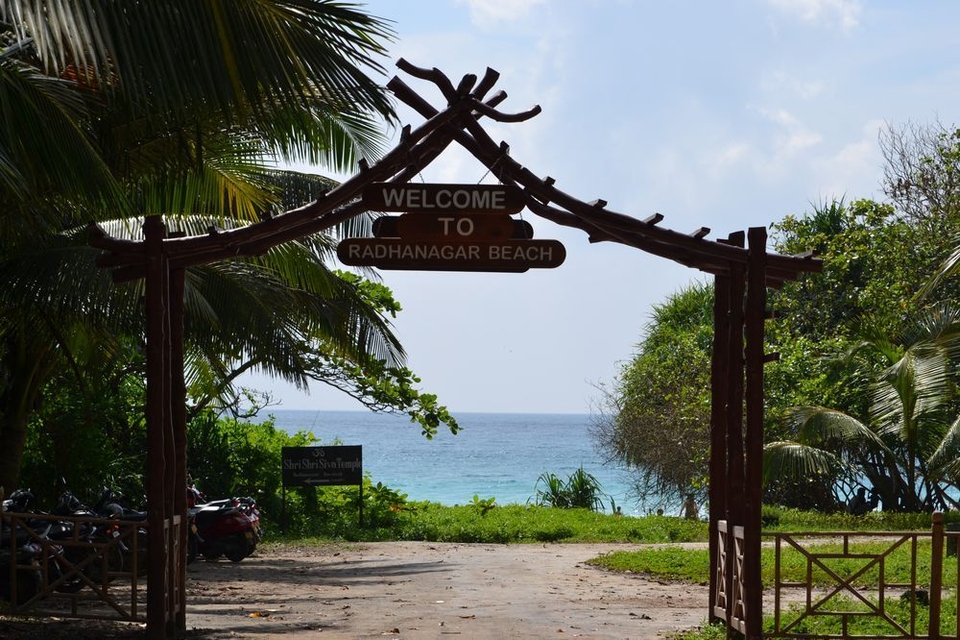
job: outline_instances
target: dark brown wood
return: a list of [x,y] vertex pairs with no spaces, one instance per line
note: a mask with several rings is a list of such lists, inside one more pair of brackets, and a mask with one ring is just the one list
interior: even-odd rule
[[[471,234],[487,240],[508,238],[521,239],[533,239],[533,227],[528,221],[505,216],[509,228],[504,228],[504,219],[496,214],[449,214],[407,214],[403,216],[382,216],[373,221],[373,237],[384,238],[400,238],[411,239],[438,236],[447,228],[459,229],[463,224],[460,220],[464,218],[472,218],[475,231]],[[417,220],[403,223],[408,217]],[[437,218],[447,218],[444,222]],[[412,230],[410,222],[414,223]]]
[[[726,436],[727,478],[727,520],[730,530],[734,532],[744,524],[744,482],[743,403],[744,375],[743,350],[745,271],[740,265],[733,265],[730,270],[729,289],[727,299],[728,329],[727,348],[727,399],[725,404],[727,428]],[[738,554],[735,535],[730,535],[728,539],[726,584],[728,596],[727,624],[736,627],[736,616],[739,590],[735,573]],[[744,243],[743,231],[730,234],[727,241],[733,246],[742,247]]]
[[943,581],[944,537],[944,513],[937,511],[932,514],[931,549],[930,583],[929,592],[929,613],[927,633],[932,638],[941,638],[942,593]]
[[[375,238],[397,238],[401,237],[398,223],[403,216],[381,216],[373,221],[373,234]],[[511,230],[507,238],[521,239],[524,238],[529,239],[533,238],[533,226],[525,220],[519,220],[515,218],[510,218]],[[481,226],[483,226],[487,217],[493,216],[495,214],[483,214],[484,218],[481,222]],[[459,216],[468,215],[470,214],[457,214]],[[418,215],[431,215],[429,214],[415,214]]]
[[[760,555],[761,551],[761,522],[764,415],[764,325],[766,314],[765,260],[767,235],[764,227],[756,227],[748,230],[748,245],[749,255],[745,311],[746,429],[744,535],[744,583],[752,585],[761,585]],[[747,589],[744,595],[746,636],[752,638],[762,638],[762,589]]]
[[147,332],[147,402],[146,411],[147,433],[147,476],[148,522],[147,633],[152,638],[163,638],[167,636],[169,615],[167,608],[169,589],[167,567],[167,547],[165,538],[164,489],[164,424],[168,407],[165,403],[167,385],[169,380],[166,353],[168,346],[168,271],[163,249],[165,230],[160,216],[148,216],[144,225],[144,245],[147,267],[145,289]]
[[181,268],[170,272],[171,394],[171,417],[173,450],[172,468],[174,472],[169,489],[173,498],[173,515],[177,537],[176,552],[170,562],[174,572],[174,592],[175,626],[178,631],[186,629],[186,555],[188,530],[187,521],[187,477],[186,386],[184,376],[184,314],[185,272]]
[[[727,519],[727,498],[729,491],[727,483],[727,410],[726,403],[728,398],[727,383],[729,352],[728,342],[730,338],[729,321],[729,277],[717,275],[714,279],[713,332],[713,345],[711,357],[711,437],[710,460],[709,510],[710,603],[716,603],[718,594],[724,587],[715,569],[719,564],[721,555],[725,550],[720,548],[719,543],[721,538],[718,523]],[[711,605],[710,618],[716,619]]]
[[338,258],[345,264],[353,266],[373,266],[384,269],[462,271],[522,272],[532,268],[554,268],[560,266],[565,259],[566,253],[564,246],[557,240],[517,240],[511,239],[495,242],[470,242],[438,240],[409,240],[398,238],[350,238],[340,242],[337,249]]

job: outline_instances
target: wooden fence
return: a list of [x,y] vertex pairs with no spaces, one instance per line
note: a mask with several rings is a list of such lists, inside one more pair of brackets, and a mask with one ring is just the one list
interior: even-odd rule
[[[0,552],[0,564],[6,573],[0,579],[7,581],[5,588],[6,601],[0,604],[0,611],[11,615],[79,618],[145,622],[145,580],[141,581],[146,571],[146,546],[143,522],[85,517],[69,517],[7,512],[0,515],[4,542]],[[48,528],[60,527],[61,522],[68,525],[66,535],[48,538]],[[90,527],[97,527],[97,535],[89,536]]]
[[[817,532],[763,533],[764,545],[774,549],[772,585],[767,583],[763,601],[764,638],[954,638],[960,640],[960,609],[957,605],[957,586],[960,582],[960,565],[955,557],[960,531],[946,531],[941,513],[935,513],[930,531],[890,532]],[[725,621],[731,631],[744,632],[744,583],[742,577],[742,527],[729,527],[723,521],[718,528],[720,550],[715,568],[718,588],[712,607],[714,617]]]

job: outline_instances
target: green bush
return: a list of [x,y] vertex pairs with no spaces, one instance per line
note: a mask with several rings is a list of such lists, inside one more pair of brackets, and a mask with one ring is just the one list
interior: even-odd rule
[[544,473],[539,477],[535,486],[535,503],[540,506],[549,506],[559,508],[583,508],[595,511],[602,511],[604,507],[602,499],[602,485],[593,475],[586,472],[581,465],[578,470],[572,473],[565,482],[559,477],[552,473]]

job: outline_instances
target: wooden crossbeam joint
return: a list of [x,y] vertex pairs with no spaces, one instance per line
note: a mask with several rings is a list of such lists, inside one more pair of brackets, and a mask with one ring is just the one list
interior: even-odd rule
[[656,213],[642,221],[645,223],[652,226],[657,224],[663,220],[664,218],[663,214],[660,213]]

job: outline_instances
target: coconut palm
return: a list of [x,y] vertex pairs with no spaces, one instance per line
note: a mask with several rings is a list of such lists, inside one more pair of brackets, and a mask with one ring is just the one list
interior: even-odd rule
[[872,366],[869,415],[865,421],[832,409],[821,407],[798,407],[787,413],[787,418],[795,435],[794,440],[769,443],[766,447],[765,472],[769,478],[782,474],[795,478],[825,475],[852,484],[864,483],[871,486],[887,510],[930,510],[954,503],[948,490],[956,485],[958,474],[949,464],[960,453],[959,426],[951,424],[950,413],[956,410],[954,365],[960,334],[960,312],[948,307],[928,310],[900,336],[894,340],[866,326],[862,341],[845,357],[870,356],[861,362]]
[[[139,335],[143,328],[139,285],[111,286],[108,273],[95,268],[95,255],[77,231],[94,220],[118,235],[138,233],[142,215],[163,215],[171,228],[192,231],[215,222],[221,226],[248,224],[304,201],[289,198],[317,186],[316,178],[275,170],[278,162],[321,162],[336,170],[350,169],[360,157],[376,157],[382,145],[381,122],[393,116],[384,90],[366,74],[381,71],[378,59],[390,31],[383,22],[344,4],[319,0],[183,0],[119,3],[103,0],[68,3],[16,0],[0,5],[0,208],[0,341],[0,484],[15,485],[29,414],[39,401],[49,372],[68,365],[82,378],[82,344],[97,344],[108,353],[117,336]],[[404,355],[381,313],[351,283],[335,276],[323,263],[330,254],[330,238],[318,237],[276,249],[259,258],[192,269],[187,275],[188,342],[195,373],[205,370],[222,383],[239,367],[255,366],[305,384],[304,353],[319,346],[348,361],[400,362]]]

